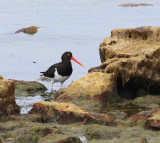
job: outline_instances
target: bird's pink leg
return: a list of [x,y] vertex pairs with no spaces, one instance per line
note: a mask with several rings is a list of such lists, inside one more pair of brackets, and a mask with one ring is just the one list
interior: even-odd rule
[[61,84],[61,88],[63,88],[63,83],[65,82],[60,82]]
[[51,91],[53,91],[53,83],[52,81],[51,87]]

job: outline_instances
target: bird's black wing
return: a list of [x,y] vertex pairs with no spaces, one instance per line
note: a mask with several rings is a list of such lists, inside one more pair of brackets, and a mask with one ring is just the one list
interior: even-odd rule
[[50,67],[49,68],[46,72],[41,72],[42,74],[43,75],[47,77],[54,78],[56,69],[54,68],[57,68],[57,64],[60,64],[58,63],[56,64],[55,64]]

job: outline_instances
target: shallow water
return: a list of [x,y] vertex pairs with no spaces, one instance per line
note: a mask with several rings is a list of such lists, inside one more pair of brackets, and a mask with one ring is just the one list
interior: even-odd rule
[[37,96],[31,97],[32,96],[28,97],[23,96],[19,97],[16,97],[16,102],[21,108],[21,112],[19,113],[24,114],[26,114],[31,110],[34,103],[37,102],[44,100],[44,98],[42,96],[38,95]]
[[85,136],[83,135],[79,136],[77,136],[79,139],[80,137],[80,139],[83,143],[87,143],[87,140]]
[[[39,72],[44,71],[51,65],[60,61],[62,53],[66,51],[71,51],[74,57],[86,66],[84,68],[72,61],[74,71],[71,77],[65,82],[64,86],[68,86],[73,81],[85,75],[89,68],[100,65],[100,61],[98,49],[101,42],[106,36],[110,36],[111,30],[115,28],[124,28],[144,26],[158,26],[160,22],[160,1],[156,0],[141,0],[141,3],[146,3],[153,4],[153,7],[120,7],[117,5],[124,3],[129,3],[129,0],[79,0],[13,0],[0,0],[0,56],[0,75],[3,75],[5,78],[21,80],[37,80],[39,77]],[[40,26],[39,32],[34,35],[28,35],[23,33],[15,34],[9,34],[13,33],[19,29],[33,25]],[[60,88],[60,84],[56,83],[53,88],[57,90]],[[50,83],[43,82],[47,88],[50,88]],[[132,3],[139,3],[139,0],[132,0]]]

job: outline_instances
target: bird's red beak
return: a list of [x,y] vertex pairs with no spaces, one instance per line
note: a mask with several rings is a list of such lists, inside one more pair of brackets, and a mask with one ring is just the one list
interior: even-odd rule
[[82,64],[73,57],[70,58],[79,64],[79,65],[84,66]]

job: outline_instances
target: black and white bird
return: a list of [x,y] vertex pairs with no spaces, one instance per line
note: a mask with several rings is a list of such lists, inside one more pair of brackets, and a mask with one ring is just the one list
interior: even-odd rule
[[43,74],[42,75],[40,75],[51,79],[52,80],[51,89],[52,91],[53,89],[53,83],[58,82],[62,83],[61,84],[61,88],[63,87],[63,83],[69,78],[72,73],[73,69],[72,68],[71,59],[73,60],[82,66],[83,66],[82,64],[73,57],[71,52],[68,51],[64,53],[63,54],[61,58],[63,60],[59,63],[57,63],[55,64],[50,67],[49,68],[46,72],[39,72]]

